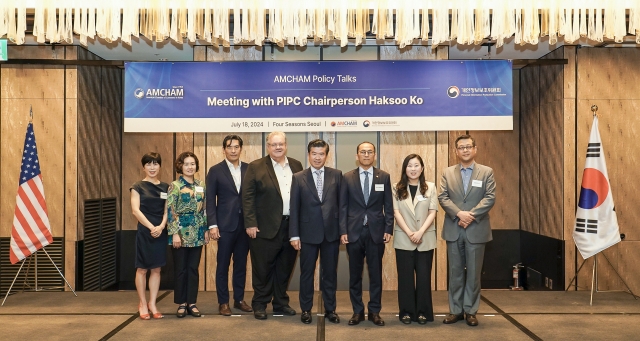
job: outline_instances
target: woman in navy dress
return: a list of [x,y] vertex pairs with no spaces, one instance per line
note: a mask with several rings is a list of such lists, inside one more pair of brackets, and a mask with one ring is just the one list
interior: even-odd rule
[[[136,286],[139,297],[139,313],[141,319],[162,318],[162,314],[157,311],[156,302],[159,289],[161,267],[166,264],[166,242],[168,238],[166,227],[167,221],[167,193],[169,185],[159,180],[158,176],[161,166],[161,155],[151,151],[142,157],[141,162],[146,175],[144,179],[133,184],[130,189],[132,213],[138,221],[136,239],[136,258],[135,262],[136,272]],[[150,298],[146,301],[146,281],[147,271],[150,271],[149,282]]]

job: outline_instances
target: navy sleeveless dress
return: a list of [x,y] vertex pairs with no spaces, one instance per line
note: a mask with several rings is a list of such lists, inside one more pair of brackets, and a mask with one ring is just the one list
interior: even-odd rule
[[[168,235],[166,226],[162,231],[162,235],[157,238],[152,237],[149,229],[138,222],[137,226],[136,243],[136,253],[135,268],[150,269],[161,267],[166,265],[166,251]],[[167,183],[161,182],[157,185],[147,181],[139,181],[132,185],[131,189],[136,190],[140,196],[140,210],[149,221],[155,226],[161,223],[163,218],[167,192],[169,186]]]

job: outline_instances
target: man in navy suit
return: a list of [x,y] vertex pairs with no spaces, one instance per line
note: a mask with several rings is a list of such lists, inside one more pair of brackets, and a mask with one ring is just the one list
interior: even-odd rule
[[385,244],[390,241],[393,230],[394,217],[393,208],[393,201],[389,174],[372,166],[376,159],[375,147],[371,142],[363,142],[357,146],[356,158],[360,167],[344,174],[341,189],[340,204],[341,208],[340,215],[341,242],[346,245],[349,261],[349,268],[350,276],[349,285],[350,297],[354,313],[348,324],[355,325],[364,320],[364,305],[362,299],[362,278],[365,256],[368,266],[370,285],[370,300],[368,304],[368,319],[378,326],[384,326],[385,322],[380,316],[382,287],[382,258],[384,254]]
[[320,252],[320,283],[324,304],[326,318],[333,323],[340,323],[339,317],[336,313],[337,268],[339,249],[339,198],[342,179],[342,171],[324,166],[329,152],[329,145],[321,139],[315,139],[308,144],[308,158],[310,167],[293,175],[291,194],[289,231],[290,243],[295,249],[300,251],[300,266],[301,270],[299,295],[302,312],[301,321],[308,324],[312,322],[311,310],[313,306],[314,278],[317,259]]
[[228,275],[231,258],[233,255],[233,276],[232,281],[234,300],[234,307],[246,312],[252,312],[251,308],[244,300],[244,293],[246,278],[246,266],[249,247],[249,238],[245,232],[241,194],[242,190],[242,179],[247,169],[248,164],[239,160],[242,151],[243,141],[238,135],[227,135],[222,143],[225,160],[211,167],[206,178],[206,208],[208,224],[212,238],[218,242],[216,273],[216,289],[219,306],[219,314],[230,317],[231,311],[229,304]]

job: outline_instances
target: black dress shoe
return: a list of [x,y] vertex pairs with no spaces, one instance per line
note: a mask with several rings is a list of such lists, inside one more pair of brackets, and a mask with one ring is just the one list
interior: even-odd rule
[[255,307],[253,308],[254,316],[255,318],[261,320],[266,320],[267,318],[267,314],[264,308],[255,308]]
[[368,316],[368,320],[373,322],[375,325],[380,326],[384,326],[385,324],[384,320],[380,317],[379,313],[369,313]]
[[418,323],[421,324],[426,324],[428,320],[427,320],[426,316],[425,316],[421,314],[421,315],[418,316]]
[[467,325],[472,326],[478,326],[479,323],[475,315],[466,314],[466,321]]
[[328,311],[330,312],[325,312],[324,316],[332,323],[340,323],[340,319],[338,315],[335,311]]
[[411,324],[411,316],[407,315],[405,315],[401,317],[400,320],[403,324]]
[[191,304],[190,306],[189,304],[187,311],[188,309],[189,314],[193,316],[194,317],[200,317],[202,316],[199,310],[196,306],[195,304]]
[[443,321],[444,324],[451,324],[464,319],[464,314],[457,315],[455,314],[449,314]]
[[348,325],[356,325],[363,321],[364,321],[364,313],[359,313],[361,314],[355,313],[354,313],[350,320],[349,318]]
[[296,316],[296,311],[289,306],[285,306],[276,310],[275,308],[273,312],[275,316],[276,315]]
[[306,323],[304,324],[309,324],[312,322],[312,318],[311,313],[310,311],[302,311],[301,316],[301,322]]
[[187,306],[185,305],[179,305],[176,315],[179,318],[183,318],[186,316],[187,312]]

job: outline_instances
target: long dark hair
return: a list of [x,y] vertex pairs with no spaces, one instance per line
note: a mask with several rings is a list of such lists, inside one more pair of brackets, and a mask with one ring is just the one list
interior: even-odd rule
[[422,159],[419,155],[415,154],[410,154],[405,158],[402,166],[401,177],[400,181],[396,185],[396,191],[398,200],[403,200],[407,198],[408,194],[407,188],[409,180],[406,171],[409,161],[415,158],[421,163],[422,171],[419,177],[419,186],[420,192],[423,196],[426,194],[427,186],[424,174],[424,163]]

